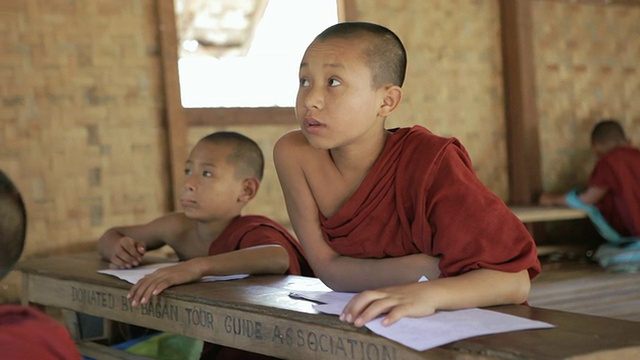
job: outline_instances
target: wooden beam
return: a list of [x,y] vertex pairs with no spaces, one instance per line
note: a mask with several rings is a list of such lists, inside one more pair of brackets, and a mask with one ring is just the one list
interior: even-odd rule
[[295,112],[292,107],[261,107],[259,108],[185,108],[184,110],[186,119],[188,126],[244,125],[260,125],[287,124],[296,125]]
[[357,9],[356,0],[337,0],[338,8],[338,22],[357,21],[358,19],[358,13]]
[[509,198],[508,202],[512,205],[528,205],[534,202],[537,195],[541,190],[541,171],[539,141],[538,117],[536,95],[535,74],[532,33],[532,0],[500,0],[500,7],[504,75],[505,109],[509,173]]
[[640,0],[539,0],[537,1],[558,2],[568,4],[592,5],[600,5],[604,6],[611,5],[621,5],[636,6],[640,6]]
[[161,58],[163,73],[165,102],[166,106],[166,126],[168,145],[168,166],[171,181],[170,194],[172,201],[172,210],[179,209],[179,199],[183,173],[183,164],[188,153],[186,120],[181,100],[178,68],[177,35],[174,4],[174,0],[158,0],[158,14],[161,51]]

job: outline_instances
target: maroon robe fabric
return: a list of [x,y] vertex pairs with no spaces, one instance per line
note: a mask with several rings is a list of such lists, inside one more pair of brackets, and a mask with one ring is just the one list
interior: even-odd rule
[[82,359],[73,340],[65,327],[37,309],[31,307],[14,305],[1,305],[0,310],[0,359],[18,359],[59,360]]
[[528,270],[531,279],[541,271],[534,241],[520,220],[512,213],[501,199],[487,189],[476,176],[467,152],[457,139],[439,137],[419,125],[409,128],[392,129],[380,156],[359,187],[340,210],[329,219],[320,214],[321,226],[327,242],[337,252],[343,255],[361,258],[376,258],[395,257],[417,253],[423,253],[440,258],[441,277],[455,276],[475,269],[486,268],[509,272]]
[[[313,277],[314,275],[304,256],[298,241],[281,225],[267,217],[255,215],[237,216],[210,246],[209,255],[214,255],[256,246],[274,244],[282,246],[289,253],[290,264],[287,274]],[[234,348],[224,347],[216,344],[204,343],[201,359],[232,360],[237,359],[250,360],[275,359],[269,356],[248,352]]]
[[308,276],[314,276],[304,256],[300,245],[287,229],[278,223],[266,217],[258,215],[247,215],[234,218],[218,237],[210,246],[209,251],[209,255],[215,255],[251,247],[264,245],[275,244],[282,246],[289,253],[290,266],[286,274]]
[[612,149],[598,160],[590,176],[589,185],[609,190],[603,199],[596,204],[603,216],[612,227],[623,236],[633,236],[640,237],[640,150],[629,146],[623,146]]

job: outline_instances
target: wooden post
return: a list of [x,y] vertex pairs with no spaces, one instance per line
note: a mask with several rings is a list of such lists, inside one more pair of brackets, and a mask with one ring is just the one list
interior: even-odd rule
[[159,30],[161,49],[161,57],[163,73],[166,110],[166,127],[168,143],[168,167],[170,172],[172,205],[173,210],[179,208],[180,191],[183,175],[183,165],[188,154],[187,143],[187,133],[186,120],[181,100],[178,67],[178,57],[177,48],[178,44],[176,26],[174,4],[173,0],[158,0],[158,10]]
[[541,192],[541,171],[539,141],[538,116],[536,94],[535,74],[532,33],[533,29],[532,12],[532,0],[501,0],[500,5],[502,32],[502,41],[504,76],[505,107],[509,174],[509,204],[514,205],[527,205],[533,203],[537,194]]

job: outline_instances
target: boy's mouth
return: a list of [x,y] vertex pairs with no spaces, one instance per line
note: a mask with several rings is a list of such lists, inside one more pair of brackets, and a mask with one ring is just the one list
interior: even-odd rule
[[303,126],[306,128],[315,127],[319,127],[325,125],[320,122],[312,118],[305,118],[303,122]]
[[195,205],[197,202],[195,200],[185,199],[180,199],[180,202],[183,207],[189,207]]

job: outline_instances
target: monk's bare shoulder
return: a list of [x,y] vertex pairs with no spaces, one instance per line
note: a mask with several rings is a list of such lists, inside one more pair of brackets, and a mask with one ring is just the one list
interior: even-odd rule
[[279,139],[274,147],[274,160],[283,189],[287,193],[291,193],[290,198],[294,201],[300,201],[302,194],[309,190],[311,199],[317,203],[310,208],[318,207],[322,213],[328,216],[336,212],[353,191],[353,186],[342,177],[331,157],[328,150],[315,148],[309,144],[305,136],[299,129],[285,134]]
[[274,160],[277,167],[288,169],[292,169],[292,167],[301,168],[305,174],[310,175],[309,172],[314,173],[317,171],[327,171],[328,167],[336,167],[331,160],[328,150],[318,149],[311,146],[304,135],[300,130],[294,130],[284,134],[279,138],[274,146]]
[[299,130],[292,130],[282,135],[276,142],[274,146],[274,157],[288,159],[295,158],[302,156],[306,153],[313,150],[303,133]]

